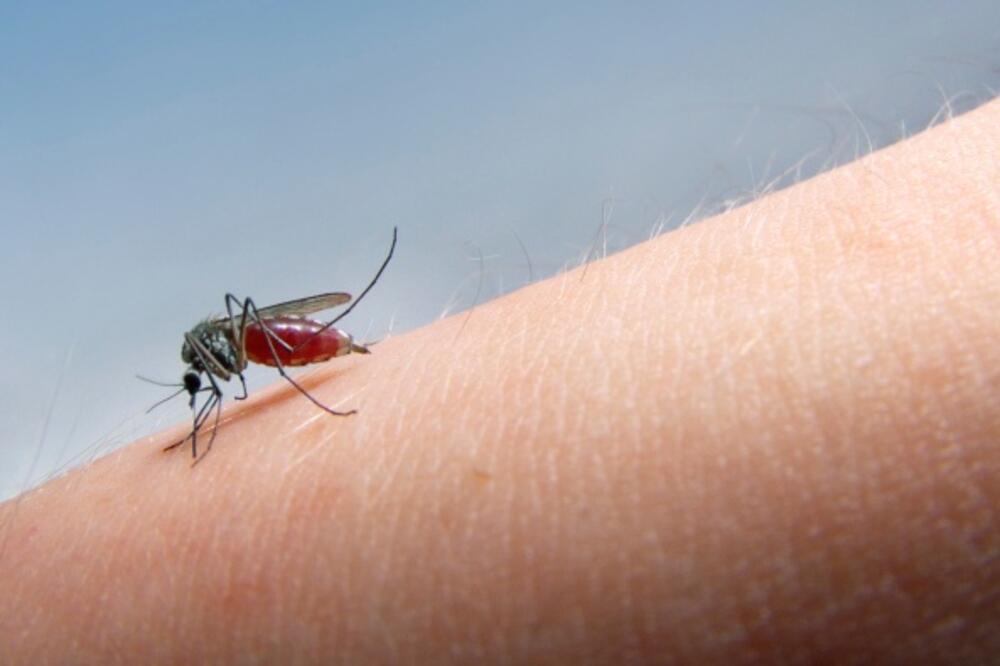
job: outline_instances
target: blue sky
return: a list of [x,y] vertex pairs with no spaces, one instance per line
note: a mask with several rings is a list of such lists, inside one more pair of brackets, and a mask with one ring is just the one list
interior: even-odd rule
[[578,261],[590,250],[606,200],[615,202],[609,233],[612,248],[640,242],[661,219],[680,220],[702,200],[710,205],[747,193],[809,154],[804,173],[851,158],[868,139],[881,146],[928,123],[948,95],[963,109],[987,98],[1000,85],[996,2],[780,3],[435,3],[428,8],[409,3],[0,3],[0,295],[13,323],[0,331],[9,383],[0,390],[0,498],[78,455],[90,456],[186,416],[181,403],[148,417],[142,411],[160,396],[132,378],[138,372],[168,379],[180,375],[179,336],[199,318],[220,309],[226,290],[264,302],[330,290],[358,290],[378,264],[393,225],[401,227],[398,258],[377,291],[345,324],[362,338],[413,327],[525,283],[529,272],[522,241],[538,278]]

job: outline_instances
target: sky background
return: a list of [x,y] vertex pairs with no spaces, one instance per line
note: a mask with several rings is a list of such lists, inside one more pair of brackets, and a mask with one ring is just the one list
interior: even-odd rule
[[[342,324],[362,340],[408,330],[577,264],[590,254],[603,224],[610,252],[644,240],[653,230],[749,197],[774,180],[781,186],[900,139],[938,120],[947,101],[959,113],[993,97],[1000,86],[1000,2],[670,3],[417,3],[33,3],[0,1],[0,293],[6,316],[0,334],[6,380],[0,387],[0,498],[9,497],[52,474],[189,416],[184,399],[145,414],[164,390],[138,382],[136,372],[174,382],[184,370],[178,356],[182,333],[203,316],[221,311],[227,290],[263,303],[334,290],[360,291],[384,256],[394,224],[401,230],[397,258],[370,297]],[[273,372],[253,372],[252,387],[273,381]]]

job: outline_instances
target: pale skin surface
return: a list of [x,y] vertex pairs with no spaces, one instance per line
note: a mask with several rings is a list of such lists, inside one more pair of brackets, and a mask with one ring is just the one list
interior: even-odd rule
[[570,273],[376,346],[371,356],[335,360],[304,379],[317,397],[335,408],[360,410],[354,418],[330,418],[282,384],[227,409],[213,452],[192,470],[188,450],[160,453],[183,429],[143,441],[47,485],[1,510],[0,663],[657,663],[839,662],[870,661],[978,663],[1000,654],[1000,104],[994,102],[952,122],[818,178]]

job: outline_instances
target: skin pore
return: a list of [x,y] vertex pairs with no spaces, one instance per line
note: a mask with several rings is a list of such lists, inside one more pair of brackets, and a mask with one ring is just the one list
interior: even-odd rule
[[37,489],[0,509],[6,543],[0,568],[0,663],[648,663],[985,662],[1000,651],[1000,106],[996,101],[897,145],[732,211],[542,282],[462,314],[380,343],[370,356],[340,359],[299,377],[316,398],[336,409],[358,409],[357,417],[333,419],[281,383],[227,408],[212,453],[193,469],[184,449],[165,455],[160,449],[184,434],[183,426],[124,449]]

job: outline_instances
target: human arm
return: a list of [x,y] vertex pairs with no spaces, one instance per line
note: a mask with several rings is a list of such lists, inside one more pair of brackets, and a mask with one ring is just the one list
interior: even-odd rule
[[612,663],[673,657],[691,662],[905,660],[916,657],[975,661],[1000,650],[1000,400],[1000,104],[994,103],[913,139],[735,210],[652,241],[378,345],[371,356],[334,362],[303,380],[319,400],[360,412],[347,420],[329,417],[280,383],[227,412],[212,453],[193,469],[184,454],[160,452],[181,430],[135,444],[1,507],[0,662],[281,662],[404,663],[483,662]]

